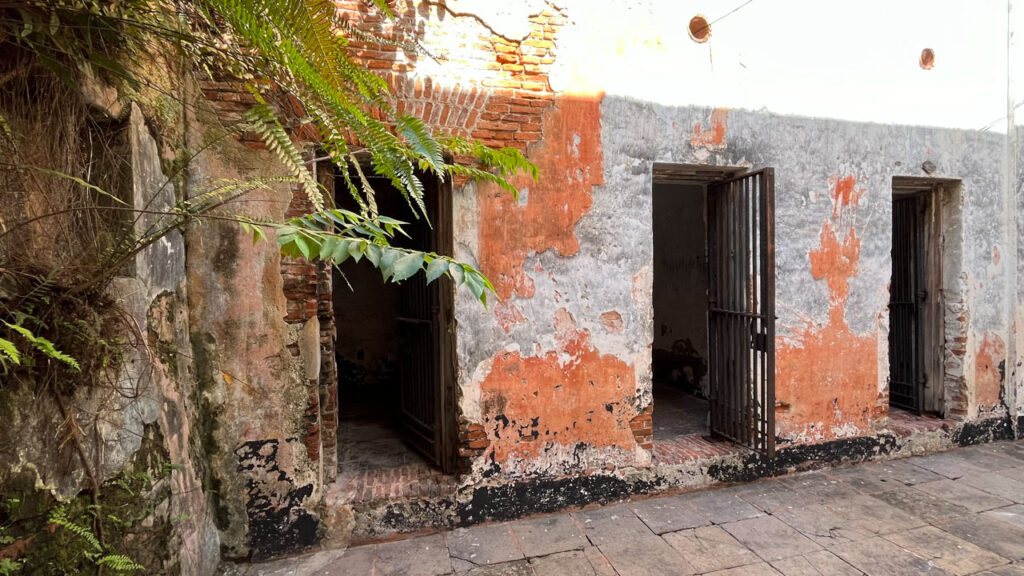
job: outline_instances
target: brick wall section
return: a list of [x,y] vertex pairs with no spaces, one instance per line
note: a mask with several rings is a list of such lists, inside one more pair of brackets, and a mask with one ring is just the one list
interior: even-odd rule
[[548,75],[550,66],[555,61],[554,51],[557,32],[568,21],[564,13],[551,6],[530,18],[530,34],[522,41],[508,40],[479,26],[477,38],[461,37],[458,45],[436,46],[443,34],[431,35],[429,28],[444,26],[453,16],[445,14],[445,22],[423,17],[423,3],[401,2],[395,7],[396,19],[395,24],[383,24],[375,14],[368,13],[364,3],[356,0],[336,1],[341,17],[353,23],[366,22],[374,32],[399,42],[420,41],[428,52],[446,50],[455,56],[440,61],[444,79],[417,74],[417,64],[422,57],[391,46],[352,42],[353,54],[357,62],[379,72],[388,82],[396,99],[397,112],[415,114],[433,127],[496,147],[510,146],[525,151],[528,145],[541,139],[541,114],[555,102]]
[[[288,324],[302,324],[316,316],[320,324],[319,336],[321,357],[319,381],[310,382],[308,404],[304,416],[305,435],[303,439],[310,459],[316,461],[322,459],[325,481],[333,481],[337,473],[337,377],[334,355],[335,328],[331,296],[330,269],[321,263],[311,263],[302,258],[296,259],[282,256],[281,271],[287,306],[285,320]],[[312,208],[301,188],[295,186],[286,218],[308,213]],[[298,344],[288,346],[293,355],[299,355]]]
[[459,470],[464,470],[468,469],[472,462],[480,458],[484,453],[490,444],[485,429],[481,424],[472,422],[464,418],[460,418],[459,423],[459,440],[458,457],[459,461],[458,466]]
[[649,404],[641,412],[630,421],[630,427],[638,446],[646,450],[653,450],[653,404]]

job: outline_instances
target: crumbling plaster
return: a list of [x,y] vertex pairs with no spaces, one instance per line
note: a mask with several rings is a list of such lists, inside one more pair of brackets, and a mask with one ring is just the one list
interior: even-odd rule
[[[951,226],[946,233],[961,234],[965,283],[944,288],[967,303],[965,373],[971,395],[968,416],[991,415],[991,392],[975,385],[992,376],[993,341],[1004,339],[1008,328],[997,304],[1003,292],[1002,274],[991,258],[1001,239],[998,224],[1003,136],[976,132],[869,124],[689,107],[670,107],[604,96],[599,121],[567,128],[576,134],[600,130],[604,183],[588,189],[591,205],[573,228],[579,250],[567,256],[541,246],[531,249],[521,267],[533,290],[514,294],[487,311],[461,293],[457,301],[460,383],[464,418],[488,420],[496,411],[480,402],[479,387],[494,369],[494,358],[510,354],[536,358],[559,350],[556,318],[563,309],[590,335],[594,348],[634,366],[636,407],[650,403],[651,285],[651,168],[654,161],[776,169],[776,256],[777,348],[793,366],[778,368],[779,435],[783,442],[812,442],[868,434],[883,425],[887,409],[887,309],[890,266],[892,176],[926,176],[921,167],[926,160],[936,165],[931,175],[962,181],[962,226]],[[580,442],[570,456],[559,448],[535,453],[538,457],[500,471],[517,474],[561,472],[587,467],[643,464],[645,451],[624,446],[612,457],[601,453],[602,447]],[[480,227],[502,227],[503,217],[480,219],[466,212],[477,208],[465,196],[483,192],[469,185],[457,193],[456,212],[458,256],[479,263],[488,247],[477,240],[493,233]],[[610,333],[598,320],[608,310],[622,315],[623,331]],[[724,142],[716,144],[694,136],[714,129],[713,116],[725,126]],[[546,374],[543,386],[569,385],[564,373]],[[515,308],[522,319],[509,325],[503,311]],[[531,184],[526,202],[540,202],[537,184]],[[486,456],[475,464],[478,472],[495,467]],[[831,255],[827,243],[833,241],[840,250]],[[508,382],[509,391],[526,385]],[[804,352],[817,345],[819,354]],[[517,225],[504,231],[512,237]]]
[[[254,243],[237,223],[210,220],[189,229],[186,240],[190,336],[201,423],[200,437],[207,462],[206,480],[224,557],[282,553],[311,544],[317,537],[316,511],[322,490],[322,473],[319,462],[311,461],[302,442],[305,432],[303,420],[319,367],[316,317],[306,324],[285,324],[286,306],[281,269],[281,257],[274,241]],[[191,182],[193,195],[220,179],[244,179],[286,174],[268,151],[253,150],[227,137],[194,161]],[[223,210],[225,215],[281,221],[293,195],[290,185],[280,185],[253,191]],[[216,122],[200,117],[194,138],[216,138]],[[293,355],[288,346],[293,345],[300,353]],[[306,377],[313,374],[312,386]]]

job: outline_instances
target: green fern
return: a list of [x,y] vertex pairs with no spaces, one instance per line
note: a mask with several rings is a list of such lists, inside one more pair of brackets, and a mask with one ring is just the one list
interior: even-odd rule
[[[20,335],[40,351],[50,358],[63,362],[76,371],[80,371],[80,367],[77,361],[70,356],[56,349],[55,345],[49,340],[43,337],[34,335],[30,330],[19,325],[3,322],[3,324]],[[3,348],[4,353],[9,356],[11,352],[0,342],[0,348]],[[10,345],[10,341],[3,340]]]
[[145,567],[135,562],[130,558],[124,555],[114,554],[107,554],[96,560],[95,564],[112,570],[119,573],[129,573],[144,570]]

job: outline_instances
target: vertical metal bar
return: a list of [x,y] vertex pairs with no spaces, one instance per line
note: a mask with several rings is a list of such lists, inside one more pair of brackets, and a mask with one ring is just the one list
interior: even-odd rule
[[765,258],[762,264],[767,278],[765,294],[765,300],[766,306],[764,312],[767,325],[767,348],[771,351],[767,356],[768,364],[765,375],[768,379],[766,403],[767,424],[766,451],[769,457],[774,456],[775,448],[775,420],[774,415],[775,391],[775,233],[774,194],[774,170],[769,168],[764,171],[764,198],[761,211],[765,218],[763,245]]

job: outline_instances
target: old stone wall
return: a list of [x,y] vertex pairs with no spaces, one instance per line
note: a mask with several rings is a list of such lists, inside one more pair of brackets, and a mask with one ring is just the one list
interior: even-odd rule
[[[91,498],[93,474],[105,499],[121,498],[119,505],[100,498],[102,514],[121,518],[133,536],[110,544],[156,574],[211,574],[220,560],[219,537],[209,508],[203,478],[206,465],[196,432],[199,415],[190,376],[192,366],[187,326],[189,293],[185,273],[185,245],[182,233],[173,230],[135,254],[96,300],[109,299],[105,313],[118,315],[117,333],[102,333],[104,363],[97,366],[89,356],[76,359],[93,372],[80,380],[90,384],[66,389],[64,400],[56,400],[45,382],[6,381],[0,388],[0,495],[10,536],[20,539],[24,560],[16,549],[8,558],[27,563],[27,569],[43,569],[47,543],[38,552],[29,545],[40,534],[18,534],[22,518],[18,507],[35,507],[44,518],[49,510]],[[161,211],[173,209],[182,191],[168,174],[164,152],[142,105],[118,103],[107,109],[92,101],[90,113],[123,125],[123,147],[117,148],[123,171],[105,175],[104,186],[116,186],[128,206],[142,212],[137,219],[123,220],[139,238],[160,227]],[[27,216],[40,217],[31,232],[38,238],[53,238],[62,249],[89,251],[89,236],[63,238],[66,223],[46,215],[62,206],[61,190],[27,188],[29,202],[19,207],[10,202],[23,200],[15,195],[0,203],[0,212],[12,229]],[[19,137],[27,127],[18,116],[3,111]],[[68,326],[91,319],[70,314],[58,320]],[[5,249],[21,250],[10,242],[20,240],[16,232],[5,240]],[[73,114],[59,120],[73,122]],[[136,493],[119,486],[134,486]],[[49,257],[41,250],[41,261]]]

